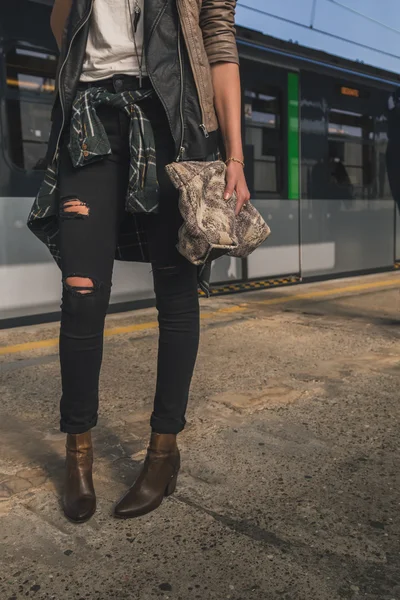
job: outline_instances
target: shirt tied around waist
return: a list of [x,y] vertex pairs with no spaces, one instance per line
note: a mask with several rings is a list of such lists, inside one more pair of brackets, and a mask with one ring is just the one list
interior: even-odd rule
[[79,90],[73,104],[70,131],[70,138],[68,146],[72,162],[75,167],[81,167],[103,158],[111,153],[110,143],[103,125],[97,113],[97,108],[101,105],[106,105],[122,111],[129,116],[129,145],[130,155],[129,176],[126,199],[126,211],[133,213],[156,213],[158,209],[158,185],[156,169],[156,155],[154,135],[151,124],[140,106],[140,101],[152,95],[154,90],[138,90],[113,93],[102,87],[90,87],[83,90]]

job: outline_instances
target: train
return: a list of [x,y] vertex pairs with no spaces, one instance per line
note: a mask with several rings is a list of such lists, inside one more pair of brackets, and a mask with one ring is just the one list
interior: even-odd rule
[[[270,239],[245,260],[225,257],[214,262],[212,272],[212,293],[222,293],[388,270],[400,266],[400,216],[390,190],[386,167],[388,97],[400,84],[398,74],[305,47],[238,26],[237,39],[241,65],[243,128],[246,175],[253,202],[272,229]],[[50,128],[50,114],[54,99],[57,50],[49,25],[52,0],[15,0],[0,7],[0,326],[51,319],[58,315],[62,276],[47,250],[25,226],[28,213],[43,176],[45,150]],[[114,311],[148,305],[153,302],[152,278],[149,265],[116,261],[110,310]]]

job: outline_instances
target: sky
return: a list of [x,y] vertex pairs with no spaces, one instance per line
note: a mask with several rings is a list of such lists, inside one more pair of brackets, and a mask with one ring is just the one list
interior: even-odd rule
[[[238,0],[236,18],[237,24],[286,40],[296,41],[301,45],[323,50],[332,54],[359,61],[400,74],[400,0],[278,0]],[[306,28],[262,14],[257,11],[263,11],[306,26]],[[338,5],[334,1],[381,23],[381,25],[353,13]],[[314,25],[314,30],[310,29],[314,1],[316,3]],[[316,30],[329,33],[349,41],[342,41],[321,33]],[[364,48],[351,43],[350,40],[369,47]],[[385,55],[383,51],[394,56]]]

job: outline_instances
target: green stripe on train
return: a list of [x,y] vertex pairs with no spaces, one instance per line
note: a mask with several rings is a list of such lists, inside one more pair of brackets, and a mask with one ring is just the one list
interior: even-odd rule
[[299,95],[299,75],[295,73],[288,73],[288,158],[288,199],[297,200],[300,198],[299,180]]

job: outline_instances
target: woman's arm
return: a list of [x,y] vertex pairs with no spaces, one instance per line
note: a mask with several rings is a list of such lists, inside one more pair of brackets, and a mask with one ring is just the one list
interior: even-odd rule
[[[214,92],[214,101],[218,119],[225,145],[227,158],[233,157],[243,161],[243,153],[241,135],[241,97],[238,54],[235,33],[235,14],[236,0],[202,0],[200,15],[200,27],[202,31],[204,45],[211,68]],[[244,175],[243,167],[238,162],[229,161],[227,168],[227,182],[225,197],[229,198],[235,190],[238,198],[236,213],[240,212],[241,207],[251,199]]]
[[[214,92],[215,96],[214,101],[218,119],[224,142],[227,159],[233,157],[243,162],[243,151],[241,131],[241,91],[239,69],[238,65],[232,62],[219,62],[211,65]],[[236,190],[237,198],[236,214],[240,213],[241,207],[249,201],[250,195],[245,178],[243,167],[239,162],[229,161],[227,167],[227,183],[224,198],[228,199]]]
[[73,0],[55,0],[51,15],[50,21],[51,29],[56,40],[59,49],[61,49],[61,45],[63,36],[64,28],[68,18],[71,8]]

